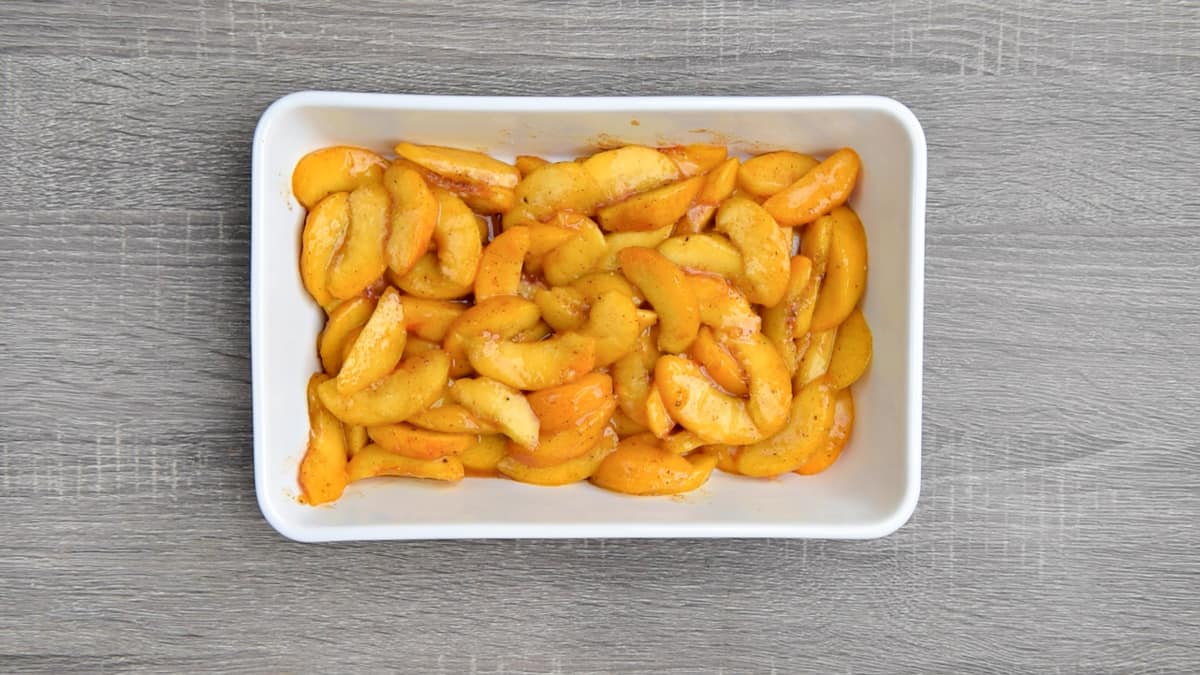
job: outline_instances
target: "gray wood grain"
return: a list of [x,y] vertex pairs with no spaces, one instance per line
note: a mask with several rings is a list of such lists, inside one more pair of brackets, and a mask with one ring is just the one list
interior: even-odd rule
[[[338,3],[198,0],[178,7],[152,2],[8,2],[0,5],[0,379],[0,671],[398,669],[425,672],[961,671],[1171,672],[1200,670],[1200,267],[1200,10],[1194,2],[982,3],[956,0],[846,3],[622,2],[618,4],[442,1]],[[924,485],[916,516],[901,532],[880,541],[525,541],[298,545],[280,539],[258,514],[252,490],[248,336],[248,183],[250,138],[258,113],[278,95],[304,88],[460,94],[733,94],[880,93],[906,101],[923,121],[929,142]]]

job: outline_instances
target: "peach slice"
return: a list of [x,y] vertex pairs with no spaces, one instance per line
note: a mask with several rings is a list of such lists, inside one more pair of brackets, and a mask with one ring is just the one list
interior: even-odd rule
[[443,399],[439,399],[427,409],[414,414],[408,418],[407,423],[423,429],[445,433],[488,434],[496,434],[500,433],[499,429],[493,424],[478,417],[460,404],[447,402]]
[[414,337],[436,342],[442,341],[450,327],[468,308],[462,303],[409,296],[402,296],[401,300],[403,307],[404,319],[406,330]]
[[675,426],[675,422],[670,416],[662,400],[659,389],[652,387],[646,397],[645,412],[648,430],[656,437],[661,439],[667,436]]
[[372,314],[350,346],[336,378],[338,392],[343,395],[354,394],[393,371],[403,355],[407,334],[405,327],[403,308],[399,293],[393,288],[389,287],[380,298]]
[[737,173],[737,185],[738,189],[758,199],[769,198],[790,186],[819,164],[818,160],[806,155],[790,151],[778,151],[759,155],[748,160],[742,164]]
[[449,390],[450,396],[476,416],[493,424],[507,436],[520,444],[530,447],[537,447],[540,423],[525,396],[520,392],[496,380],[485,377],[471,379],[460,379],[455,381]]
[[808,224],[846,202],[856,183],[862,161],[852,148],[842,148],[832,154],[793,183],[764,202],[763,206],[781,226],[792,227]]
[[698,301],[701,323],[710,326],[720,334],[747,335],[760,331],[761,320],[744,295],[722,278],[701,274],[688,274],[685,281]]
[[683,352],[698,333],[700,322],[699,303],[682,270],[652,248],[632,247],[621,251],[618,256],[621,271],[644,295],[658,314],[660,330],[658,341],[659,347],[665,352]]
[[633,194],[650,190],[679,179],[680,171],[674,162],[666,155],[652,148],[641,146],[632,145],[593,154],[579,165],[592,177],[599,190],[599,201],[606,203],[617,202]]
[[592,303],[586,323],[578,329],[579,334],[595,338],[595,367],[606,367],[632,351],[635,347],[641,330],[639,326],[636,307],[628,297],[617,291],[609,291],[602,295]]
[[595,367],[595,339],[572,332],[567,332],[546,340],[534,343],[516,343],[505,341],[494,335],[481,337],[468,342],[467,351],[470,363],[478,373],[522,390],[538,390],[570,382],[584,375]]
[[585,219],[574,236],[545,255],[542,261],[542,271],[547,281],[554,286],[568,285],[594,269],[605,253],[606,242],[603,234],[593,221]]
[[318,351],[323,368],[331,376],[336,375],[342,366],[343,355],[350,345],[352,336],[365,325],[375,310],[376,300],[367,296],[361,296],[339,304],[332,312],[318,338]]
[[416,459],[434,459],[445,456],[458,455],[476,443],[478,437],[468,434],[451,434],[426,430],[404,423],[367,427],[367,434],[373,442],[386,450]]
[[516,167],[497,160],[484,153],[454,148],[429,145],[423,146],[401,141],[393,148],[396,154],[433,172],[459,182],[481,183],[500,188],[515,188],[520,180],[520,173]]
[[497,296],[476,304],[468,309],[448,328],[442,345],[451,358],[451,376],[459,377],[469,373],[471,368],[467,355],[467,342],[489,333],[505,340],[512,339],[516,334],[537,324],[539,320],[539,308],[532,302],[516,296]]
[[533,222],[527,225],[518,225],[508,226],[509,230],[518,227],[527,227],[530,234],[530,246],[524,262],[526,270],[533,273],[540,273],[546,254],[575,237],[578,230],[557,225]]
[[388,213],[390,206],[390,199],[384,187],[378,183],[367,183],[355,189],[348,197],[349,223],[341,246],[331,261],[328,277],[328,291],[334,298],[345,299],[359,295],[382,276],[387,264],[383,249],[388,227]]
[[506,295],[518,295],[525,256],[530,246],[530,233],[528,228],[522,226],[510,229],[497,236],[483,251],[475,281],[475,290],[474,297],[477,302],[492,297]]
[[498,475],[498,464],[506,455],[507,437],[497,434],[490,434],[477,437],[478,440],[459,455],[459,459],[463,463],[466,475],[483,477],[494,476]]
[[743,274],[744,266],[741,254],[738,250],[725,236],[717,234],[690,234],[671,237],[658,246],[659,252],[669,260],[687,271],[710,273],[728,278],[737,278]]
[[521,176],[523,177],[527,176],[535,170],[550,163],[547,160],[538,156],[526,155],[518,155],[515,159],[514,164]]
[[482,253],[482,244],[474,215],[464,202],[452,193],[440,189],[435,191],[440,210],[440,215],[432,237],[437,253],[425,253],[407,274],[399,277],[398,285],[412,295],[435,299],[452,299],[471,293]]
[[580,292],[571,287],[555,287],[548,289],[540,289],[535,291],[533,299],[545,321],[556,331],[565,331],[578,329],[587,321],[588,311],[588,304]]
[[659,355],[653,330],[644,330],[639,336],[633,352],[619,359],[613,364],[611,371],[614,382],[614,390],[620,409],[631,419],[644,428],[647,424],[645,413],[645,401],[651,389],[651,371]]
[[869,366],[873,352],[873,341],[871,331],[860,309],[855,309],[838,328],[832,354],[828,365],[827,374],[831,386],[836,389],[845,389],[858,380]]
[[640,193],[618,202],[599,209],[597,219],[604,230],[611,232],[646,231],[670,227],[683,217],[704,184],[705,179],[702,175],[676,182],[646,192]]
[[591,478],[593,483],[603,488],[623,493],[637,495],[666,495],[684,493],[695,489],[706,482],[716,464],[716,454],[703,452],[686,457],[670,452],[646,437],[637,436],[622,440],[617,447],[600,465]]
[[610,429],[604,429],[593,445],[585,449],[584,454],[551,466],[537,467],[525,464],[511,455],[499,461],[497,468],[502,474],[516,481],[544,486],[560,486],[585,480],[591,476],[607,456],[616,449],[617,435]]
[[418,172],[401,163],[393,163],[383,175],[383,184],[391,199],[390,230],[384,247],[389,269],[395,274],[401,276],[409,272],[419,259],[427,250],[439,219],[439,202],[435,195]]
[[307,215],[302,235],[300,262],[301,278],[308,293],[319,305],[328,310],[335,299],[328,289],[329,269],[346,232],[350,218],[348,192],[338,192],[329,195],[316,204]]
[[749,476],[773,476],[792,471],[804,464],[823,445],[833,423],[835,393],[825,380],[818,379],[803,387],[792,400],[787,426],[763,441],[742,447],[736,455],[736,468],[739,473]]
[[602,197],[602,192],[592,175],[579,164],[572,162],[560,162],[543,166],[533,171],[515,187],[515,209],[505,212],[503,222],[505,230],[516,225],[547,221],[557,213],[566,211],[586,215],[594,213],[596,205]]
[[788,282],[791,241],[791,232],[779,226],[765,210],[750,199],[735,196],[727,200],[719,209],[716,216],[716,229],[728,235],[741,254],[744,266],[742,279],[748,299],[752,302],[770,307],[779,302],[783,296]]
[[401,362],[394,372],[363,390],[350,395],[343,395],[338,391],[335,380],[324,381],[318,388],[321,401],[326,408],[345,424],[372,426],[402,422],[412,415],[430,406],[442,394],[449,374],[449,358],[443,351],[434,351],[409,358]]
[[599,372],[592,372],[571,383],[544,389],[529,394],[527,398],[535,414],[541,420],[541,433],[553,433],[577,426],[577,421],[608,405],[613,399],[613,381],[609,375]]
[[689,357],[704,368],[705,372],[722,388],[734,396],[743,396],[749,394],[748,381],[745,371],[729,351],[717,341],[709,327],[702,326],[695,340],[689,349]]
[[726,161],[728,150],[726,146],[720,145],[698,144],[689,144],[657,148],[658,150],[672,160],[678,168],[682,177],[687,178],[704,174]]
[[806,385],[826,374],[833,354],[838,329],[836,328],[830,330],[813,332],[806,349],[800,357],[795,374],[794,384],[797,388]]
[[858,304],[865,289],[868,264],[866,235],[862,223],[851,209],[839,206],[831,215],[833,219],[827,265],[812,317],[812,331],[822,331],[834,328],[843,322]]
[[672,225],[668,225],[658,229],[643,231],[616,232],[605,235],[606,249],[596,266],[600,270],[611,272],[619,269],[618,255],[621,250],[635,246],[639,247],[654,248],[665,241],[671,235]]
[[368,478],[384,476],[394,476],[420,478],[452,482],[460,481],[465,475],[463,464],[457,457],[447,456],[430,460],[417,459],[391,452],[374,443],[360,450],[348,464],[349,481],[353,482]]
[[580,292],[586,301],[593,302],[606,292],[615,291],[627,296],[636,305],[640,305],[644,300],[636,288],[624,277],[618,273],[608,272],[593,272],[577,280],[572,284],[572,288]]
[[324,374],[315,374],[309,380],[307,392],[310,430],[307,450],[300,464],[298,479],[303,501],[308,504],[315,505],[334,501],[341,496],[348,481],[347,472],[347,449],[342,423],[324,407],[317,392],[321,385],[331,380]]
[[734,189],[739,162],[736,157],[723,161],[706,175],[704,184],[685,214],[676,225],[675,234],[697,233],[703,230],[713,218],[721,202],[728,198]]
[[764,310],[762,314],[762,329],[764,334],[772,343],[780,353],[790,373],[794,374],[799,363],[801,354],[797,344],[797,325],[804,315],[804,330],[798,334],[802,337],[807,331],[808,318],[815,303],[816,294],[810,286],[812,279],[812,262],[806,257],[799,255],[791,259],[788,283],[783,299],[777,304]]
[[823,444],[816,452],[812,453],[806,462],[795,469],[795,473],[803,475],[813,475],[828,469],[838,458],[842,452],[852,432],[854,423],[854,409],[852,395],[850,389],[843,389],[835,394],[834,413],[834,420]]
[[388,162],[378,154],[363,148],[348,146],[333,146],[307,153],[297,164],[292,175],[292,192],[306,209],[310,209],[328,195],[339,192],[349,192],[365,184],[380,181]]

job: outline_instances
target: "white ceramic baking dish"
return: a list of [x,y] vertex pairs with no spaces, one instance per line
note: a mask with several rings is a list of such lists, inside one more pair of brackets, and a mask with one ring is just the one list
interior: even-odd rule
[[[924,214],[926,190],[926,146],[920,123],[906,107],[888,98],[861,96],[764,98],[708,97],[636,98],[537,98],[388,95],[334,92],[300,92],[279,99],[262,114],[253,140],[251,305],[255,475],[258,500],[266,519],[284,536],[303,541],[386,539],[604,537],[753,537],[872,538],[888,535],[908,520],[917,502],[920,478]],[[323,315],[303,290],[297,267],[303,210],[290,192],[290,175],[297,160],[312,149],[335,144],[359,145],[387,153],[398,139],[479,149],[507,159],[519,153],[568,158],[616,141],[657,145],[696,142],[728,143],[734,152],[747,154],[787,148],[820,155],[848,145],[860,152],[864,168],[852,203],[868,230],[870,270],[864,311],[874,331],[874,363],[855,389],[856,425],[850,444],[834,467],[816,476],[758,480],[717,473],[702,489],[684,496],[639,498],[610,493],[585,483],[557,488],[536,487],[505,480],[473,479],[454,486],[407,479],[378,479],[351,485],[336,504],[313,508],[298,503],[297,470],[307,439],[306,380],[319,368],[314,346]]]

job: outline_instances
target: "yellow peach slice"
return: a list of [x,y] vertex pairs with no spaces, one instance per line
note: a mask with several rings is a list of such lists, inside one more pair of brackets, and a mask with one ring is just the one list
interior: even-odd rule
[[635,287],[624,277],[618,273],[608,272],[593,272],[577,280],[572,284],[572,288],[580,292],[586,301],[593,302],[606,292],[615,291],[627,296],[635,305],[639,305],[645,300]]
[[848,387],[859,379],[869,366],[873,352],[873,341],[871,331],[860,309],[855,309],[837,329],[837,333],[827,371],[827,376],[832,387],[839,390]]
[[356,453],[370,443],[366,427],[355,425],[345,427],[345,436],[347,447],[347,453],[349,457],[353,457]]
[[798,363],[795,374],[794,384],[797,388],[805,385],[823,376],[827,372],[836,342],[837,327],[831,330],[814,332],[810,334],[810,340]]
[[516,481],[545,486],[560,486],[585,480],[593,474],[601,463],[616,447],[617,435],[610,429],[605,429],[590,447],[585,448],[584,454],[551,466],[537,467],[525,464],[513,456],[508,456],[498,462],[497,468],[502,474]]
[[648,429],[643,425],[634,420],[630,417],[622,410],[619,407],[614,413],[612,421],[612,428],[616,431],[618,438],[624,438],[642,433],[648,433]]
[[650,190],[679,179],[680,171],[674,162],[663,153],[648,147],[631,145],[597,153],[583,161],[581,166],[593,179],[599,190],[599,200],[604,203],[614,203],[633,194]]
[[718,334],[747,335],[760,331],[761,320],[744,295],[722,278],[703,274],[688,274],[685,281],[697,300],[700,314],[700,323],[712,326]]
[[833,213],[822,216],[803,228],[800,246],[800,253],[811,259],[813,267],[813,276],[818,282],[825,277],[835,217]]
[[523,177],[527,176],[535,170],[550,163],[548,161],[538,156],[526,155],[518,155],[515,159],[514,164],[521,176]]
[[716,214],[716,229],[728,235],[742,255],[744,268],[742,278],[748,299],[753,303],[769,306],[779,303],[786,289],[789,272],[789,260],[791,245],[791,231],[778,226],[769,214],[756,203],[744,197],[732,197],[723,204]]
[[618,269],[619,265],[617,257],[620,251],[626,248],[637,246],[638,247],[655,248],[670,236],[673,226],[668,225],[655,230],[641,231],[616,232],[605,235],[606,247],[604,254],[596,265],[598,269],[611,272]]
[[531,172],[515,188],[515,208],[505,213],[503,223],[505,228],[534,221],[546,221],[559,212],[565,211],[586,215],[594,213],[596,205],[602,195],[600,187],[592,176],[580,165],[573,162],[560,162],[546,165]]
[[652,387],[646,398],[645,409],[648,430],[656,437],[661,439],[667,436],[675,426],[675,422],[670,416],[662,400],[660,392],[657,388]]
[[676,225],[675,234],[700,233],[713,218],[721,202],[728,198],[734,189],[739,163],[738,158],[729,158],[717,166],[706,175],[704,184],[685,214]]
[[455,381],[449,390],[450,396],[479,418],[491,423],[507,436],[520,444],[530,447],[537,447],[540,426],[540,422],[522,393],[496,380],[484,377],[469,379],[460,379]]
[[367,296],[361,296],[339,304],[333,311],[318,338],[318,351],[323,369],[331,376],[336,375],[342,366],[343,355],[350,345],[350,338],[366,324],[375,309],[376,300]]
[[728,278],[737,278],[743,274],[744,268],[741,252],[724,236],[717,234],[689,234],[671,237],[658,246],[659,252],[670,261],[687,271],[710,273]]
[[614,382],[614,391],[621,410],[643,428],[648,424],[645,415],[645,401],[651,389],[651,371],[659,355],[653,330],[644,330],[639,336],[633,352],[619,359],[612,365],[611,372]]
[[434,459],[445,456],[458,455],[476,443],[477,437],[469,434],[452,434],[430,431],[403,423],[370,427],[366,429],[369,439],[386,450],[416,459]]
[[383,184],[391,199],[390,230],[384,247],[389,269],[397,276],[408,273],[428,248],[439,218],[439,200],[418,172],[401,163],[393,163],[383,175]]
[[334,146],[320,149],[306,154],[297,164],[292,175],[292,190],[297,199],[306,209],[310,209],[328,195],[339,192],[349,192],[365,184],[380,181],[387,164],[386,160],[377,153],[361,148],[349,146]]
[[595,339],[572,332],[567,332],[537,343],[516,343],[505,341],[494,335],[482,337],[468,342],[467,351],[470,363],[478,373],[522,390],[538,390],[570,382],[581,377],[594,368],[595,360]]
[[607,428],[616,408],[615,400],[610,396],[599,399],[594,407],[584,410],[568,425],[552,432],[542,432],[535,447],[529,447],[517,442],[510,443],[507,450],[509,455],[529,466],[541,467],[554,465],[578,456],[594,445]]
[[307,450],[300,464],[298,479],[303,501],[308,504],[315,505],[334,501],[341,496],[347,483],[347,449],[342,423],[324,407],[317,392],[320,385],[332,380],[322,374],[315,374],[309,381],[307,392],[310,431]]
[[749,476],[773,476],[792,471],[804,464],[823,444],[834,421],[835,393],[825,380],[820,379],[810,383],[801,389],[793,399],[787,425],[777,433],[762,441],[741,448],[737,453],[736,466],[738,473]]
[[658,314],[660,330],[658,346],[665,352],[683,352],[695,337],[700,325],[699,303],[682,270],[653,249],[633,247],[622,250],[618,255],[621,272],[640,290]]
[[417,459],[391,452],[374,443],[360,450],[348,464],[349,481],[353,482],[369,478],[385,476],[394,476],[420,478],[453,482],[461,480],[465,474],[462,462],[456,457],[448,456],[430,460]]
[[861,164],[859,156],[852,148],[842,148],[831,155],[792,184],[768,199],[762,205],[781,226],[792,227],[806,224],[846,202],[856,183]]
[[433,235],[436,254],[428,253],[421,257],[411,271],[398,279],[399,286],[412,295],[436,299],[450,299],[463,296],[472,290],[482,252],[482,245],[474,214],[460,198],[444,190],[436,190],[435,194],[439,203],[440,213]]
[[828,469],[840,456],[852,432],[854,423],[854,410],[853,401],[850,389],[843,389],[835,394],[834,413],[834,420],[823,444],[817,451],[813,452],[805,463],[795,469],[795,473],[802,475],[813,475]]
[[497,467],[500,461],[505,457],[508,440],[505,436],[497,434],[477,436],[477,441],[460,454],[459,458],[463,465],[467,476],[487,477],[499,475]]
[[349,348],[336,379],[338,392],[343,395],[354,394],[393,371],[403,355],[407,334],[405,327],[403,309],[399,293],[393,288],[388,288],[380,298],[373,312]]
[[496,434],[500,433],[499,429],[493,424],[478,417],[460,404],[447,402],[444,398],[440,398],[424,410],[414,414],[407,419],[407,423],[423,429],[445,433],[486,434]]
[[406,359],[389,375],[377,381],[366,389],[350,395],[340,395],[334,380],[323,382],[318,388],[321,401],[327,409],[346,424],[372,426],[402,422],[412,415],[426,408],[438,399],[444,389],[449,373],[449,357],[442,351],[433,351]]
[[534,222],[528,225],[519,225],[507,226],[511,229],[517,227],[526,227],[530,234],[530,247],[526,254],[524,264],[527,271],[534,273],[541,273],[542,265],[546,254],[575,237],[577,230],[552,224],[547,224]]
[[554,433],[577,426],[579,420],[607,407],[613,400],[613,381],[609,375],[599,372],[592,372],[573,382],[530,393],[527,397],[531,407],[541,422],[541,433]]
[[306,290],[319,305],[328,309],[335,300],[328,290],[329,268],[342,242],[350,220],[348,193],[338,192],[329,195],[316,204],[307,215],[303,232],[300,259],[300,274]]
[[838,207],[832,215],[833,220],[827,265],[812,317],[812,331],[822,331],[834,328],[843,322],[858,304],[866,285],[868,261],[866,234],[861,222],[853,211],[846,207]]
[[515,188],[520,180],[520,173],[516,167],[497,160],[484,153],[454,148],[429,145],[423,146],[401,141],[393,148],[396,154],[438,174],[457,181],[475,183],[482,183],[501,188]]
[[557,331],[565,331],[579,329],[587,320],[588,305],[582,294],[578,291],[571,287],[555,287],[548,289],[540,289],[535,291],[533,299],[545,321]]
[[603,234],[593,221],[585,219],[574,236],[545,255],[542,262],[542,272],[548,282],[555,287],[569,284],[595,269],[605,252],[606,242]]
[[755,198],[762,199],[770,197],[790,186],[819,164],[818,160],[806,155],[790,151],[778,151],[759,155],[744,162],[739,169],[737,175],[737,188]]
[[644,231],[672,227],[679,219],[683,217],[704,184],[704,177],[698,176],[673,183],[646,192],[640,193],[618,202],[599,209],[597,213],[597,219],[604,230],[611,232]]
[[700,447],[707,445],[706,441],[696,434],[686,430],[682,430],[667,436],[661,440],[661,447],[669,452],[679,455],[685,455],[690,453]]
[[617,291],[609,291],[602,295],[592,303],[586,323],[577,330],[581,334],[595,339],[595,367],[606,367],[634,350],[641,329],[639,325],[635,306],[628,297]]
[[471,368],[467,355],[467,342],[486,334],[494,335],[505,340],[512,339],[516,334],[537,324],[539,320],[539,309],[534,303],[516,296],[497,296],[478,303],[465,311],[447,330],[442,347],[451,357],[451,376],[458,377],[469,373]]
[[383,248],[388,229],[388,213],[390,202],[387,192],[380,183],[368,183],[357,188],[349,194],[348,203],[350,218],[341,247],[332,259],[328,275],[328,291],[334,298],[345,299],[359,295],[382,276],[387,264]]
[[687,178],[707,173],[725,161],[728,155],[728,147],[721,145],[697,144],[689,144],[657,148],[659,151],[671,159],[677,166],[682,177]]
[[438,342],[442,341],[453,322],[467,310],[467,306],[456,302],[407,296],[403,296],[401,300],[403,308],[405,326],[410,335],[424,340]]
[[671,452],[643,437],[631,437],[621,441],[614,452],[607,457],[591,477],[592,482],[600,487],[617,492],[636,495],[666,495],[683,493],[696,489],[707,480],[716,464],[716,454],[702,452],[686,457]]
[[492,297],[506,295],[518,295],[525,256],[530,246],[530,235],[528,227],[515,227],[497,236],[483,251],[475,281],[475,290],[474,297],[477,302]]
[[809,285],[812,280],[812,263],[806,256],[798,255],[791,259],[788,283],[784,296],[778,304],[762,311],[762,329],[764,334],[772,343],[780,353],[791,374],[794,374],[799,363],[801,354],[797,344],[797,326],[803,314],[805,318],[805,325],[801,335],[807,332],[807,319],[815,302],[815,295]]

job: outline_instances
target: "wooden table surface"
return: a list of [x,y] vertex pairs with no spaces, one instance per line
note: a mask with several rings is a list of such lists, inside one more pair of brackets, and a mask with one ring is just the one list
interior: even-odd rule
[[[0,448],[0,670],[408,670],[419,672],[961,671],[1159,672],[1200,670],[1200,220],[1200,6],[1180,1],[828,3],[708,2],[367,2],[196,0],[187,3],[7,1],[0,6]],[[924,124],[929,146],[923,488],[915,517],[895,535],[876,541],[504,541],[299,545],[279,537],[258,513],[252,484],[248,309],[249,151],[256,117],[278,95],[309,88],[452,94],[885,94],[909,104]]]

